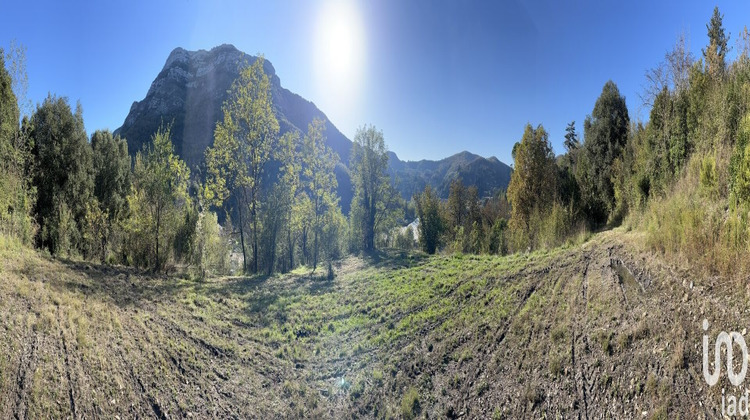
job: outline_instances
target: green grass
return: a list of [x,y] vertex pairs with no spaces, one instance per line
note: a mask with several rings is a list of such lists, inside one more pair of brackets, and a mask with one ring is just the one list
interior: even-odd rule
[[[659,333],[645,321],[628,323],[626,330],[604,335],[612,313],[620,308],[619,298],[600,269],[590,269],[586,301],[582,299],[581,248],[555,249],[509,256],[431,255],[386,252],[373,261],[349,256],[336,267],[337,278],[329,281],[304,267],[283,275],[217,278],[200,281],[151,275],[124,268],[58,262],[20,248],[0,249],[0,266],[12,279],[0,283],[0,310],[9,315],[0,322],[0,338],[13,337],[7,355],[0,351],[0,372],[17,371],[22,348],[30,348],[29,338],[36,334],[48,360],[35,383],[47,393],[36,395],[40,417],[68,417],[68,368],[78,396],[85,396],[101,416],[109,416],[122,401],[136,401],[133,416],[153,417],[151,397],[173,416],[211,416],[201,409],[211,403],[221,417],[410,417],[458,415],[465,407],[449,406],[480,398],[487,403],[488,413],[530,414],[527,407],[548,408],[548,382],[567,381],[581,364],[621,357],[625,349],[643,347]],[[505,383],[510,382],[519,407],[505,406]],[[56,353],[67,346],[71,367]],[[659,383],[651,384],[653,396],[662,399]],[[613,372],[609,389],[621,386]],[[0,381],[0,389],[12,389],[14,383]],[[581,351],[587,339],[595,351]],[[573,364],[571,345],[577,346]],[[672,363],[677,369],[684,357]],[[237,411],[220,411],[225,406]]]

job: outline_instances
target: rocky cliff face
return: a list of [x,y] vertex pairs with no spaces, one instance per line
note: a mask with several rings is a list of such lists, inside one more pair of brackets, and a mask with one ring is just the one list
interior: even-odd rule
[[[134,102],[124,124],[114,132],[126,138],[131,151],[141,150],[143,144],[148,142],[161,123],[172,124],[173,141],[178,152],[190,166],[195,167],[202,162],[203,152],[212,142],[215,124],[221,117],[221,108],[233,81],[237,78],[242,67],[253,63],[257,57],[246,54],[229,45],[223,45],[210,50],[188,51],[178,47],[169,55],[163,68],[152,84],[146,96],[142,101]],[[316,116],[326,120],[328,141],[332,148],[343,158],[347,158],[351,143],[327,118],[314,104],[282,87],[272,64],[266,59],[264,68],[271,81],[274,107],[281,126],[281,133],[294,129],[306,131],[308,125]]]
[[[176,151],[194,170],[203,163],[204,150],[212,144],[215,124],[222,117],[221,108],[233,81],[237,78],[242,67],[253,63],[258,58],[244,53],[230,45],[221,45],[210,50],[188,51],[179,47],[171,52],[163,68],[151,85],[144,99],[133,103],[124,123],[114,133],[126,138],[131,153],[141,150],[161,124],[172,124],[172,138]],[[440,161],[402,162],[394,153],[390,154],[390,171],[405,199],[431,184],[441,196],[447,197],[448,186],[453,179],[460,178],[468,185],[477,185],[480,195],[488,195],[498,189],[506,188],[509,181],[510,168],[494,158],[488,159],[465,152]],[[313,103],[282,87],[272,63],[266,59],[263,67],[271,82],[274,108],[282,134],[292,129],[305,133],[308,125],[316,116],[326,121],[327,143],[340,157],[341,163],[336,169],[342,208],[347,213],[352,195],[351,182],[346,168],[351,152],[351,141],[343,135]]]
[[[257,57],[243,53],[231,45],[221,45],[210,50],[188,51],[178,47],[169,55],[163,68],[151,85],[145,98],[133,104],[123,125],[114,132],[127,139],[129,149],[132,153],[141,150],[161,124],[172,124],[172,139],[177,153],[195,170],[202,164],[205,149],[212,144],[215,125],[222,116],[221,107],[227,97],[232,83],[239,75],[240,69],[253,63]],[[271,81],[274,110],[280,125],[281,134],[291,130],[306,132],[308,125],[316,116],[326,121],[326,133],[329,146],[341,157],[342,163],[336,170],[343,207],[346,211],[351,198],[351,185],[345,166],[348,162],[351,147],[351,143],[314,104],[282,87],[271,61],[265,60],[264,69]]]

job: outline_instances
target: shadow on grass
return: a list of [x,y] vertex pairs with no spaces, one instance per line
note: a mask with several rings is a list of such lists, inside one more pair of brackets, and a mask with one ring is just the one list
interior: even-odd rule
[[256,325],[267,327],[274,323],[283,324],[287,322],[288,310],[287,305],[299,297],[325,293],[332,289],[335,281],[328,280],[325,271],[318,271],[314,273],[296,274],[289,273],[270,276],[236,277],[226,278],[208,283],[201,291],[212,299],[219,302],[221,297],[239,300],[242,304],[240,311]]
[[108,265],[59,259],[48,259],[69,268],[70,272],[58,270],[51,271],[39,266],[27,264],[22,272],[31,279],[42,281],[50,285],[54,289],[78,293],[88,298],[93,298],[106,302],[111,302],[120,307],[124,307],[148,303],[157,303],[174,296],[184,289],[193,285],[193,282],[179,278],[150,272],[130,267]]
[[[121,307],[136,306],[146,303],[158,303],[172,300],[190,288],[220,303],[222,298],[232,298],[244,301],[247,314],[253,316],[267,312],[282,298],[311,294],[321,294],[333,291],[337,279],[328,279],[327,270],[320,267],[316,272],[297,275],[290,273],[272,276],[261,275],[223,278],[205,282],[189,280],[175,276],[124,266],[115,266],[47,257],[42,257],[47,261],[61,264],[71,271],[67,273],[56,267],[27,263],[22,271],[28,278],[45,282],[55,289],[78,293],[90,298],[113,303]],[[380,269],[391,270],[412,267],[422,263],[429,257],[422,253],[387,249],[361,256],[367,265]],[[341,260],[334,263],[336,276],[341,268]]]
[[398,250],[399,249],[383,249],[367,253],[362,255],[363,259],[370,265],[380,269],[386,269],[391,270],[414,267],[422,263],[430,257],[422,252]]

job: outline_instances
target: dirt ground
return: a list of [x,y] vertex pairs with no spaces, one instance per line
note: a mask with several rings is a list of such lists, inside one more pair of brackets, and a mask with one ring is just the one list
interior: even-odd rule
[[24,249],[0,250],[0,418],[334,418],[357,417],[398,418],[712,418],[721,416],[721,389],[739,396],[744,390],[728,383],[725,366],[718,386],[708,387],[702,372],[702,321],[707,318],[711,361],[714,341],[720,330],[747,333],[750,309],[747,286],[706,275],[687,261],[669,263],[645,249],[638,233],[611,230],[597,235],[584,245],[525,255],[506,257],[474,256],[428,256],[385,253],[377,261],[351,257],[337,264],[334,281],[302,270],[268,278],[220,278],[204,282],[148,274],[128,268],[55,260]]

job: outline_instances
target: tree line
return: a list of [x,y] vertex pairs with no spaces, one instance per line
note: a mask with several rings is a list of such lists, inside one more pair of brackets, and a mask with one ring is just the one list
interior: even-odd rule
[[[633,121],[615,83],[608,80],[583,123],[582,139],[572,121],[566,129],[563,154],[555,156],[545,127],[527,124],[512,153],[514,164],[509,187],[491,197],[478,197],[476,188],[454,180],[447,200],[441,200],[429,186],[407,203],[398,195],[387,172],[388,156],[383,133],[372,126],[362,126],[355,135],[348,169],[355,192],[349,216],[341,212],[334,169],[339,158],[326,144],[325,123],[314,119],[305,132],[291,131],[280,136],[262,56],[244,69],[232,86],[203,165],[193,173],[174,152],[168,123],[153,134],[152,141],[130,158],[125,140],[101,130],[87,139],[80,104],[73,110],[67,100],[51,95],[28,116],[21,117],[18,82],[17,63],[0,65],[0,233],[55,254],[163,270],[179,263],[189,266],[199,277],[227,272],[233,249],[239,257],[238,270],[249,273],[284,272],[303,264],[315,268],[347,253],[372,252],[380,247],[419,248],[428,253],[443,252],[502,254],[555,246],[588,237],[590,231],[623,223],[644,229],[654,248],[707,260],[709,267],[726,270],[742,264],[742,254],[750,245],[750,37],[746,28],[739,34],[737,60],[728,62],[729,40],[717,7],[707,25],[708,44],[698,60],[689,52],[683,35],[658,65],[646,72],[641,101],[651,109],[648,122]],[[416,229],[401,227],[417,217]]]
[[483,199],[481,207],[503,205],[497,219],[461,218],[461,211],[477,207],[476,197],[462,198],[462,186],[455,186],[447,203],[442,203],[429,188],[414,198],[420,219],[420,247],[430,253],[443,249],[476,252],[514,252],[554,246],[588,237],[588,232],[623,223],[646,231],[649,244],[661,251],[689,256],[713,269],[726,273],[741,267],[750,268],[743,257],[750,246],[750,78],[750,34],[745,27],[736,43],[738,50],[736,61],[728,62],[727,55],[731,48],[720,10],[716,7],[706,27],[709,41],[698,60],[689,52],[683,35],[655,67],[646,71],[641,102],[651,111],[647,123],[632,120],[623,97],[614,82],[608,80],[583,124],[583,139],[576,131],[575,122],[569,123],[563,142],[565,153],[555,156],[544,126],[526,125],[521,139],[513,147],[514,170],[507,191],[489,201]]
[[216,124],[213,145],[205,151],[205,163],[193,173],[174,151],[170,125],[164,122],[146,145],[131,158],[126,140],[106,130],[94,132],[89,140],[84,128],[82,106],[72,109],[67,99],[50,95],[28,116],[20,117],[19,101],[13,90],[14,75],[9,74],[4,61],[5,53],[0,58],[0,233],[26,244],[33,245],[55,256],[124,264],[161,271],[182,264],[201,277],[228,272],[233,249],[241,255],[240,272],[267,273],[290,270],[303,264],[314,268],[347,252],[371,252],[383,244],[392,227],[402,222],[404,203],[396,193],[387,174],[387,150],[382,132],[371,126],[363,126],[356,132],[349,168],[355,191],[351,214],[347,219],[341,212],[334,169],[339,157],[327,146],[324,121],[315,118],[304,133],[291,131],[279,136],[279,124],[273,111],[270,81],[264,72],[262,56],[242,70],[222,108],[223,118]]

